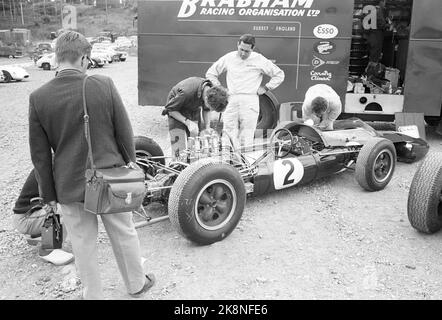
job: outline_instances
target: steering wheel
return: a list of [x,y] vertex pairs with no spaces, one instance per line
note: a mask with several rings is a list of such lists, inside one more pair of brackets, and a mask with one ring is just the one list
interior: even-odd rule
[[286,128],[280,128],[273,133],[270,139],[270,144],[275,146],[274,151],[277,147],[277,152],[275,152],[275,157],[278,158],[282,158],[288,155],[291,150],[294,143],[294,137],[292,133]]

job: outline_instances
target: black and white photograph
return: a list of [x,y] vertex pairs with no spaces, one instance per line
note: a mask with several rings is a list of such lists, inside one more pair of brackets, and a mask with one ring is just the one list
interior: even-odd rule
[[442,300],[442,15],[442,0],[0,0],[0,271],[0,300],[76,300],[173,301],[163,308],[165,318],[190,316],[196,318],[248,316],[256,319],[276,316],[274,301]]

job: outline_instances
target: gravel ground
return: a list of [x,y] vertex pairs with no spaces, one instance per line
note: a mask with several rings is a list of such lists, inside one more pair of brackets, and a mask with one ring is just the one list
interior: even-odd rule
[[[168,221],[138,229],[142,250],[150,272],[156,273],[157,283],[146,295],[145,299],[413,299],[442,299],[441,278],[442,266],[441,232],[431,236],[418,233],[409,225],[406,208],[409,185],[418,165],[398,163],[393,179],[384,191],[373,193],[362,191],[351,172],[345,172],[306,186],[276,192],[263,197],[248,199],[243,217],[237,228],[227,239],[209,246],[199,247],[179,236]],[[31,167],[28,143],[28,94],[54,76],[54,71],[45,72],[31,65],[26,68],[31,75],[29,80],[19,83],[0,84],[1,111],[0,126],[0,200],[0,299],[71,299],[79,295],[81,285],[76,277],[74,263],[64,267],[56,267],[41,260],[37,254],[37,247],[27,246],[24,237],[12,229],[12,206]],[[108,75],[112,77],[123,98],[131,119],[135,133],[152,137],[169,153],[166,119],[160,116],[161,107],[137,106],[137,57],[130,57],[126,62],[109,65],[90,72]],[[105,297],[109,299],[128,299],[105,232],[99,232],[99,254]],[[442,141],[430,132],[429,140],[433,151],[442,149]],[[0,65],[11,63],[9,59],[0,59]],[[29,60],[22,59],[12,62],[28,64]]]

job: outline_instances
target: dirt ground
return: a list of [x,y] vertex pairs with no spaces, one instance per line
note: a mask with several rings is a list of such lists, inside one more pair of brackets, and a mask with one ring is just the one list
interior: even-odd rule
[[[406,209],[409,186],[418,164],[398,163],[393,179],[384,191],[373,193],[365,192],[355,181],[352,172],[345,172],[306,186],[288,189],[259,198],[248,198],[243,217],[235,231],[225,240],[209,246],[197,246],[179,236],[168,221],[138,229],[143,255],[147,260],[148,269],[156,275],[157,283],[143,298],[152,300],[163,299],[441,299],[442,249],[442,232],[430,236],[418,233],[409,225]],[[54,76],[54,71],[43,71],[29,66],[30,79],[20,83],[0,83],[0,202],[0,299],[70,299],[79,295],[81,286],[75,276],[74,264],[58,268],[38,258],[36,247],[28,246],[23,237],[12,229],[12,207],[31,166],[28,142],[28,97],[31,92]],[[160,115],[161,107],[137,106],[137,57],[130,57],[126,62],[117,63],[90,71],[112,77],[126,105],[136,134],[152,137],[168,152],[166,120]],[[99,232],[99,254],[105,297],[109,299],[128,299],[112,253],[109,241],[105,233]],[[431,152],[442,150],[442,139],[430,133]],[[0,59],[0,65],[11,61]],[[29,63],[27,59],[13,62]]]

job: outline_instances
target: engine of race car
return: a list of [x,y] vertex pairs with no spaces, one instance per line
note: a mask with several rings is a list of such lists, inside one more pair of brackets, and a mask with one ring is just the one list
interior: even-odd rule
[[194,137],[189,137],[187,141],[187,145],[186,149],[182,150],[179,157],[179,161],[187,163],[191,163],[200,159],[210,157],[222,157],[225,161],[229,160],[231,156],[231,152],[232,148],[230,140],[227,136],[220,136],[214,132],[212,135],[205,135]]
[[314,151],[319,151],[323,149],[324,147],[322,143],[320,142],[314,141],[306,137],[301,136],[296,134],[293,134],[293,142],[291,152],[296,155],[304,155],[312,153]]

